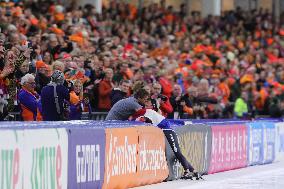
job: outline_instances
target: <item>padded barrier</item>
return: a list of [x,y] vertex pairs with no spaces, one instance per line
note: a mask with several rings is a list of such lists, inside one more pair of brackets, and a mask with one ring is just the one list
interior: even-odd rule
[[[196,170],[203,173],[207,173],[208,171],[210,159],[211,149],[212,137],[211,128],[206,125],[202,124],[197,125],[188,125],[181,127],[173,127],[174,131],[177,133],[181,150],[183,154]],[[169,169],[169,175],[167,180],[173,180],[177,179],[181,177],[184,171],[179,161],[175,157],[169,144],[167,140],[166,142],[167,144],[166,153]]]
[[254,165],[268,163],[272,163],[275,158],[275,134],[276,136],[275,124],[272,122],[255,121],[247,124],[248,136],[248,146],[249,144],[248,153],[248,165]]
[[[61,189],[118,188],[125,188],[161,182],[166,179],[173,180],[180,177],[183,171],[179,163],[173,154],[161,130],[143,123],[133,122],[109,121],[74,121],[66,122],[0,122],[0,189]],[[284,158],[284,125],[283,120],[257,120],[253,122],[234,120],[208,120],[178,120],[173,122],[173,127],[179,136],[180,146],[183,153],[198,171],[212,173],[239,168],[251,165],[270,163]]]
[[284,158],[284,124],[282,121],[281,123],[277,123],[275,124],[276,130],[276,138],[275,136],[276,140],[275,147],[276,157],[275,161],[283,160]]
[[0,157],[0,189],[29,189],[52,188],[56,189],[67,188],[67,166],[68,158],[67,154],[68,146],[67,134],[65,129],[58,128],[60,129],[38,129],[16,130],[1,130]]
[[91,188],[95,189],[98,188],[102,188],[104,177],[105,151],[105,133],[104,128],[83,128],[85,129],[77,128],[67,128],[68,138],[68,189],[81,189]]
[[209,174],[223,171],[235,169],[245,167],[247,164],[247,130],[245,125],[224,125],[220,126],[216,125],[211,127],[212,131],[212,145],[211,158],[210,167],[208,172]]
[[106,156],[104,184],[103,188],[127,188],[161,182],[168,176],[168,169],[165,154],[165,144],[163,132],[159,128],[144,126],[139,127],[125,128],[106,128]]

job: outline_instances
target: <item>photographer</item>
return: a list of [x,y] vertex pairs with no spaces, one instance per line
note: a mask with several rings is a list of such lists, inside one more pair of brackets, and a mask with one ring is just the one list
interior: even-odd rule
[[173,112],[168,115],[168,118],[171,119],[175,119],[179,118],[182,119],[189,118],[189,116],[193,114],[193,109],[191,108],[191,104],[188,98],[188,95],[184,95],[183,96],[181,87],[178,85],[174,85],[172,96],[170,98],[170,102],[173,108]]
[[169,98],[161,94],[162,90],[161,85],[158,83],[154,83],[152,87],[151,101],[152,109],[159,113],[160,113],[164,116],[167,117],[167,115],[173,112],[173,108],[169,100]]

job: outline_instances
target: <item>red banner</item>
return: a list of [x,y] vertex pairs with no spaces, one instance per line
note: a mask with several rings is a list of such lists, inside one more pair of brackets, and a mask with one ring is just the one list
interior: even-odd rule
[[229,126],[212,126],[212,145],[211,160],[208,174],[239,168],[245,167],[247,164],[247,130],[245,125],[231,125]]

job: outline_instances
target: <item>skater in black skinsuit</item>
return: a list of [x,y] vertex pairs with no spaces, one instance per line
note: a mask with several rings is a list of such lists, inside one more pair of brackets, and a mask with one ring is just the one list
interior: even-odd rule
[[171,129],[168,122],[165,118],[165,117],[161,115],[155,111],[150,109],[141,109],[134,114],[133,117],[134,120],[141,121],[153,124],[153,125],[157,126],[162,129],[176,157],[180,162],[184,169],[184,173],[181,179],[191,179],[191,181],[194,177],[196,180],[203,179],[201,174],[195,171],[191,164],[188,162],[181,152],[178,140],[177,135],[174,130]]

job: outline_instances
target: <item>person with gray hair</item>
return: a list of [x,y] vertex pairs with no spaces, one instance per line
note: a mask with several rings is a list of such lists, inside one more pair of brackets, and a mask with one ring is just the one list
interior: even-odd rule
[[55,121],[66,120],[68,116],[65,115],[64,106],[64,105],[66,101],[70,102],[70,95],[67,87],[64,86],[64,75],[61,71],[57,70],[55,70],[51,76],[51,82],[46,86],[42,89],[41,94],[42,112],[42,116],[44,121]]
[[36,84],[34,75],[31,74],[27,74],[21,78],[21,82],[22,88],[19,93],[18,95],[18,99],[20,106],[21,112],[21,116],[24,121],[32,121],[41,120],[39,111],[38,110],[38,103],[39,95],[36,93],[35,88]]

